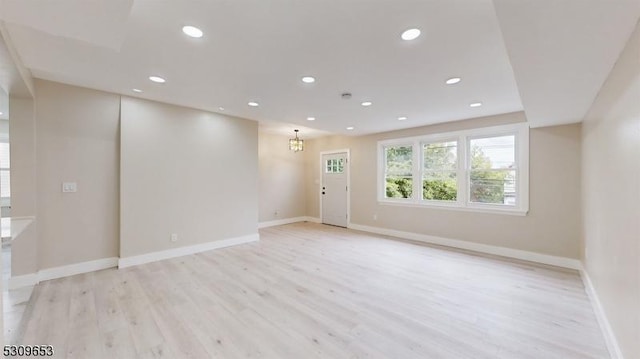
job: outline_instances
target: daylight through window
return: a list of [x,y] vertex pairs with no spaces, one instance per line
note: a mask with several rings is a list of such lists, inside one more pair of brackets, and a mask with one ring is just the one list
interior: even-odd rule
[[518,214],[525,214],[528,209],[528,126],[519,124],[392,140],[379,141],[379,201],[385,203],[427,206],[437,206],[454,209],[471,210]]
[[386,185],[385,194],[386,198],[411,198],[413,189],[412,167],[413,149],[411,146],[390,146],[385,148],[385,181]]

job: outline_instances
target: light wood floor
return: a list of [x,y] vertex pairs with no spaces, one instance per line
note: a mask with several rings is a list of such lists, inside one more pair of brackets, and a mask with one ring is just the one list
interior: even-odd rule
[[608,358],[603,339],[578,274],[574,272],[405,242],[349,230],[315,224],[301,223],[261,230],[260,242],[119,270],[107,270],[42,283],[35,288],[23,325],[22,344],[53,344],[59,358],[389,358],[395,359],[428,358],[533,358],[537,359]]

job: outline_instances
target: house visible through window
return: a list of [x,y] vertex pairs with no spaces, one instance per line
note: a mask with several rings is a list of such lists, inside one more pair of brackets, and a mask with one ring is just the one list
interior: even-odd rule
[[517,124],[408,138],[380,141],[378,145],[379,171],[378,201],[402,205],[439,206],[444,208],[520,214],[525,214],[528,210],[528,126],[521,124]]
[[471,164],[469,173],[470,177],[470,201],[478,203],[488,203],[509,205],[514,206],[516,203],[516,176],[515,135],[483,138],[470,140],[470,154]]

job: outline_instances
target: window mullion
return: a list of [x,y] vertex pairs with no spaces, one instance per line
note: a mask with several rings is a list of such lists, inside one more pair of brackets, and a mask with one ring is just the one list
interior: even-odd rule
[[[430,206],[458,207],[462,210],[504,212],[526,212],[528,208],[529,171],[528,164],[528,127],[524,125],[510,125],[506,126],[467,130],[409,138],[379,141],[379,179],[381,183],[378,196],[381,201]],[[447,169],[452,164],[450,155],[446,154],[446,146],[453,146],[453,141],[457,142],[457,159],[455,172]],[[423,200],[423,180],[427,175],[429,180],[427,188],[430,200]],[[455,202],[450,195],[454,189],[450,180],[455,173],[457,197]],[[386,147],[393,148],[393,164],[387,162]],[[477,160],[477,171],[472,171],[472,165]],[[407,186],[410,178],[404,176],[410,171],[411,186]],[[514,147],[514,154],[510,154],[510,146]],[[427,153],[422,147],[428,143]],[[471,189],[471,175],[475,178]],[[429,163],[429,169],[425,170],[425,163]],[[387,176],[393,176],[388,183]],[[405,163],[411,158],[412,164]],[[392,192],[387,198],[387,190]],[[446,198],[451,198],[450,202],[445,202]],[[479,148],[476,153],[476,143]],[[413,154],[406,153],[411,150]],[[409,189],[412,194],[408,196]]]
[[458,157],[457,176],[458,194],[458,198],[457,202],[459,206],[466,206],[468,196],[467,183],[468,182],[467,177],[468,155],[466,137],[461,135],[458,139]]
[[412,169],[413,189],[412,200],[417,203],[422,200],[422,179],[423,175],[422,170],[424,166],[422,162],[423,161],[422,146],[420,142],[417,141],[413,143],[413,164]]

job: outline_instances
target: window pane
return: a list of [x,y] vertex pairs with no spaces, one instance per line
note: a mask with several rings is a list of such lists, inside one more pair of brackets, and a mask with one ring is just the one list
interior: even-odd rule
[[4,171],[0,171],[0,197],[6,198],[10,197],[10,172],[7,170],[2,170]]
[[412,194],[412,187],[413,183],[411,177],[401,177],[388,176],[386,179],[386,183],[385,198],[411,198]]
[[5,143],[3,142],[1,143],[0,144],[0,168],[4,168],[6,169],[10,168],[10,147],[9,143]]
[[516,205],[516,172],[512,170],[476,170],[470,172],[470,202],[512,205]]
[[429,170],[457,170],[457,141],[451,141],[449,142],[445,142],[425,144],[423,145],[424,161],[424,169]]
[[457,173],[454,171],[430,171],[425,173],[423,179],[423,199],[428,200],[453,201],[457,201]]
[[412,172],[412,146],[394,146],[392,147],[386,147],[385,150],[386,165],[385,172],[388,174],[393,174],[393,175],[406,177],[407,176],[411,176]]
[[508,136],[474,139],[470,140],[471,169],[508,169],[515,168],[515,135],[508,135]]
[[344,171],[344,159],[328,159],[326,162],[326,166],[325,173],[343,173]]

